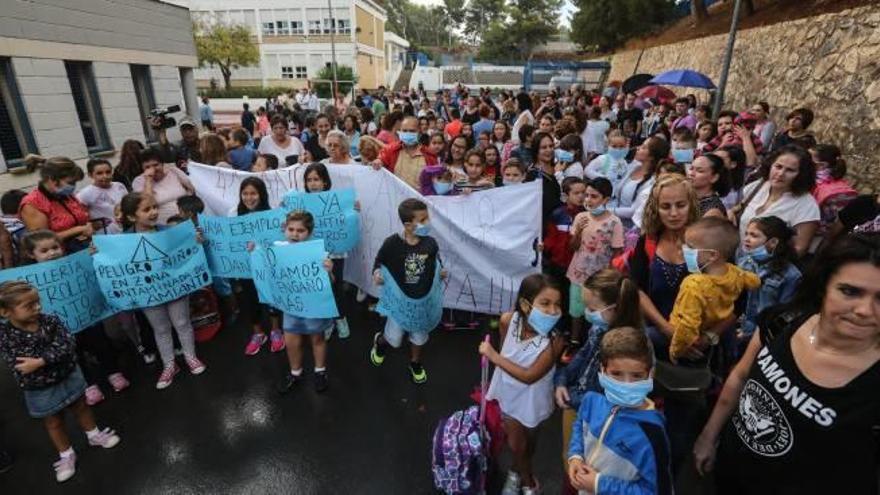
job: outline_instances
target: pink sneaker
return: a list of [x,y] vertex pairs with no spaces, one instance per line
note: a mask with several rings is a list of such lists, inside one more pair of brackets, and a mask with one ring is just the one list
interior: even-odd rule
[[267,336],[263,333],[254,333],[251,338],[247,345],[245,350],[245,354],[251,356],[257,354],[261,348],[266,342],[268,340]]
[[60,483],[66,481],[75,475],[76,454],[74,453],[67,457],[62,457],[52,465],[56,473],[56,481]]
[[120,392],[130,386],[130,383],[122,373],[115,373],[108,376],[108,380],[112,386],[115,392]]
[[96,385],[91,385],[86,388],[85,392],[86,402],[88,406],[93,406],[103,401],[105,397],[104,396],[100,388]]
[[179,371],[177,365],[172,363],[172,364],[164,368],[156,384],[156,388],[161,390],[166,388],[172,384],[174,377]]
[[190,370],[191,374],[198,375],[202,373],[206,370],[206,366],[195,356],[185,356],[185,360]]
[[109,428],[104,428],[95,435],[87,439],[90,446],[98,446],[107,449],[115,447],[121,440],[119,436],[115,432],[115,431]]
[[285,349],[285,343],[282,331],[278,330],[272,330],[270,336],[270,351],[274,353]]

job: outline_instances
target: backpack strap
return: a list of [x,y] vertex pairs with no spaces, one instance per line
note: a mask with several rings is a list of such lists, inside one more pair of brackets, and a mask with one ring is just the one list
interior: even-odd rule
[[645,252],[648,258],[649,263],[652,263],[656,255],[657,245],[657,239],[652,236],[645,236]]

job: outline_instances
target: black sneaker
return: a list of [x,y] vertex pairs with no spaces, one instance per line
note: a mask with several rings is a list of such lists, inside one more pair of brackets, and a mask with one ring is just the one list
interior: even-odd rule
[[409,366],[409,370],[411,375],[412,381],[417,384],[424,384],[427,380],[427,374],[424,368],[420,363],[416,362],[411,362]]
[[10,470],[14,464],[14,460],[12,456],[9,452],[0,450],[0,474],[4,473]]
[[370,356],[371,363],[375,366],[380,366],[384,363],[385,357],[385,345],[379,342],[382,336],[382,332],[378,332],[374,335],[373,344],[371,349]]
[[323,393],[328,389],[329,385],[328,377],[326,371],[321,371],[319,372],[315,372],[314,381],[315,389],[317,393]]
[[300,381],[301,377],[292,375],[289,371],[285,377],[276,387],[277,392],[280,394],[286,394],[293,390],[298,382]]

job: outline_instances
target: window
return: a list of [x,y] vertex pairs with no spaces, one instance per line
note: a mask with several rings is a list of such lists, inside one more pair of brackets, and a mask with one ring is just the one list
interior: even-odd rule
[[303,23],[300,21],[291,21],[290,25],[291,27],[291,34],[305,34]]
[[277,35],[285,35],[289,34],[289,21],[276,21],[275,25],[277,30]]
[[334,19],[327,17],[323,19],[323,23],[324,27],[323,32],[325,34],[331,34],[333,30],[332,31],[332,26],[336,25],[335,24],[335,19]]
[[321,34],[321,21],[319,20],[309,20],[309,34]]
[[20,165],[23,158],[27,153],[36,153],[37,149],[20,94],[18,90],[10,58],[0,58],[0,150],[2,154],[0,162],[5,161],[8,167]]
[[65,66],[73,97],[78,118],[80,123],[87,148],[90,153],[105,151],[111,148],[108,134],[104,122],[101,105],[96,86],[91,62],[65,61]]
[[307,79],[307,67],[303,66],[297,66],[295,69],[295,73],[296,79]]
[[346,19],[336,19],[337,28],[337,32],[343,34],[351,34],[351,24],[350,20]]
[[262,25],[262,32],[264,36],[274,36],[275,34],[275,23],[273,22],[263,22]]
[[147,121],[150,111],[156,107],[154,94],[152,85],[150,67],[146,65],[141,65],[131,64],[130,69],[143,130],[148,142],[154,142],[157,138],[156,134]]
[[294,71],[293,67],[289,66],[282,66],[281,69],[281,78],[284,79],[293,79],[294,77]]

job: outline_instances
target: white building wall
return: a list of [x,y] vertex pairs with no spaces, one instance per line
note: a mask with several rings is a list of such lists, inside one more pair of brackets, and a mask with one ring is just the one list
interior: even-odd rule
[[103,109],[104,118],[113,148],[120,148],[127,139],[135,139],[143,142],[145,138],[130,68],[128,64],[119,63],[95,62],[93,68],[95,79]]
[[158,107],[167,107],[173,105],[180,105],[182,110],[185,108],[181,87],[180,75],[178,67],[173,66],[153,65],[150,69],[155,100]]
[[12,63],[18,86],[40,155],[47,156],[66,156],[76,158],[88,155],[63,60],[14,57]]

